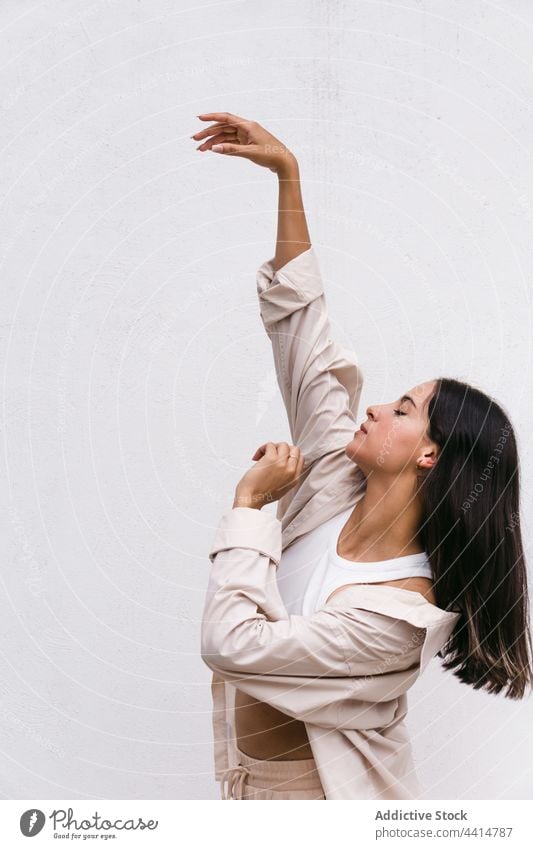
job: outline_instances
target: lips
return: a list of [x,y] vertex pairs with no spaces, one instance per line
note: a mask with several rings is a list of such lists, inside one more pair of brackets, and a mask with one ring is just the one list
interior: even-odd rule
[[361,424],[360,429],[363,433],[367,434],[367,431],[364,425],[362,425]]

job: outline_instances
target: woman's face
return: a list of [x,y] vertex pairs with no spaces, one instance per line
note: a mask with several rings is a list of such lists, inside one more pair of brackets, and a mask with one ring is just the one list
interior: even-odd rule
[[367,420],[361,423],[367,433],[357,429],[353,438],[345,449],[346,455],[359,466],[366,475],[371,471],[381,471],[395,476],[399,474],[411,473],[415,474],[417,468],[430,468],[436,460],[439,446],[429,440],[426,434],[428,425],[427,405],[437,386],[434,380],[419,384],[391,403],[367,407]]

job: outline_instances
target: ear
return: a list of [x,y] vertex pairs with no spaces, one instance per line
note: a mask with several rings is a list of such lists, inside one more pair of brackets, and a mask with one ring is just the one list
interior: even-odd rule
[[430,469],[436,464],[437,460],[437,452],[436,448],[428,447],[423,454],[422,454],[417,458],[416,465],[418,469]]

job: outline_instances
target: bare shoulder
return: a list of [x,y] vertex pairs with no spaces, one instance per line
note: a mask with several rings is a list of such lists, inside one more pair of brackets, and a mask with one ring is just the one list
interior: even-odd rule
[[[430,604],[437,605],[432,582],[429,578],[419,577],[410,578],[381,582],[372,582],[371,586],[393,586],[398,588],[420,593]],[[352,586],[369,585],[365,584],[350,583],[337,588],[327,599],[326,604],[328,604],[336,594],[347,587]]]

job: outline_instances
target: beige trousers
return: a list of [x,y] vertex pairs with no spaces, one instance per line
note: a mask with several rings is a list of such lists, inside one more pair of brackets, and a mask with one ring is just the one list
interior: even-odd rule
[[239,765],[225,771],[220,779],[221,799],[272,799],[325,799],[324,792],[314,758],[298,760],[272,760],[254,759],[239,750]]

